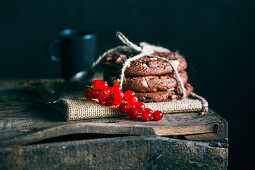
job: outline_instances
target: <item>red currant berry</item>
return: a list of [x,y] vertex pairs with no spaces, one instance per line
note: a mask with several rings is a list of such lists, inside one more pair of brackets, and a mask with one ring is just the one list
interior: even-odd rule
[[99,80],[94,80],[92,83],[92,87],[96,89],[99,89],[100,87],[101,81]]
[[138,112],[134,109],[136,108],[130,108],[127,110],[127,114],[129,118],[136,118],[138,114]]
[[99,93],[99,97],[104,97],[105,98],[109,96],[110,94],[110,90],[108,88],[103,90]]
[[109,87],[106,89],[110,90],[110,94],[114,94],[112,92],[112,87]]
[[102,90],[108,87],[108,83],[105,81],[101,81],[100,87],[99,90]]
[[114,98],[113,104],[116,105],[120,105],[121,104],[123,100],[121,99],[116,99]]
[[129,90],[128,90],[124,93],[124,97],[128,102],[130,99],[130,97],[131,99],[133,95],[134,97],[135,93],[133,91]]
[[114,105],[118,105],[122,103],[124,97],[124,93],[122,93],[121,91],[117,93],[115,93],[113,99],[114,97]]
[[138,102],[135,104],[135,108],[139,113],[143,112],[143,110],[145,107],[144,103],[140,102]]
[[93,98],[96,98],[96,100],[99,96],[99,91],[95,89],[92,89],[91,92],[93,96]]
[[114,94],[114,98],[117,100],[122,100],[124,97],[124,93],[123,92],[119,92]]
[[117,93],[122,92],[122,87],[119,85],[114,85],[112,88],[112,94],[116,94]]
[[108,87],[108,85],[106,81],[94,80],[92,83],[92,87],[99,90],[102,90]]
[[88,100],[92,100],[93,98],[92,90],[91,89],[87,89],[84,94],[85,98]]
[[152,113],[152,110],[149,108],[144,108],[143,111],[147,111]]
[[142,120],[145,121],[150,121],[152,116],[152,113],[148,111],[144,111],[142,114]]
[[108,97],[110,94],[110,90],[109,89],[105,89],[100,92],[99,93],[98,101],[101,103],[104,103],[107,96]]
[[124,97],[124,93],[120,92],[116,93],[114,95],[114,105],[118,105],[122,103]]
[[123,112],[127,112],[127,111],[129,108],[129,104],[127,103],[121,103],[119,106],[119,111]]
[[109,96],[105,98],[105,105],[108,106],[112,106],[114,103],[114,98],[111,96]]
[[157,110],[158,111],[154,111],[153,114],[153,119],[157,121],[161,120],[163,117],[163,113],[162,112]]
[[135,96],[130,97],[128,101],[129,102],[131,103],[129,104],[134,104],[135,105],[138,101],[138,100],[137,96],[133,95]]

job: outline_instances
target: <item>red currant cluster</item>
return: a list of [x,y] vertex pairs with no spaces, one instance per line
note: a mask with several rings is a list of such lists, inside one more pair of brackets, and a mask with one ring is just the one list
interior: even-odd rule
[[128,117],[131,118],[136,118],[140,112],[143,121],[150,121],[153,116],[153,119],[157,121],[162,119],[163,115],[164,114],[160,111],[154,111],[154,112],[149,108],[145,108],[145,107],[144,103],[138,101],[138,99],[134,92],[130,90],[127,90],[124,94],[122,91],[122,87],[119,85],[115,85],[112,87],[108,87],[108,85],[106,81],[104,81],[96,80],[92,82],[92,86],[88,87],[88,88],[85,92],[85,96],[88,100],[97,99],[101,104],[105,104],[107,106],[119,105],[118,110],[119,108],[119,111],[127,113]]

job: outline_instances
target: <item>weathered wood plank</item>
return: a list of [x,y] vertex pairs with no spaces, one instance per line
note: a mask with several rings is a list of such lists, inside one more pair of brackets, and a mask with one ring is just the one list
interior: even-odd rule
[[189,140],[197,140],[212,139],[216,139],[220,137],[216,134],[214,133],[206,133],[204,134],[197,134],[189,135],[185,135],[185,139],[186,138]]
[[[71,134],[84,133],[112,134],[142,135],[151,135],[153,134],[166,136],[167,135],[182,135],[198,133],[207,133],[214,132],[214,123],[210,118],[206,119],[209,122],[205,125],[197,123],[201,120],[200,119],[195,124],[193,119],[190,124],[182,124],[183,122],[176,124],[177,121],[181,121],[178,118],[177,120],[169,118],[176,121],[171,124],[171,122],[162,120],[162,122],[150,122],[134,121],[130,119],[126,118],[113,118],[111,119],[107,119],[99,120],[99,119],[92,122],[86,121],[73,123],[66,123],[48,127],[30,131],[23,135],[19,135],[11,138],[8,138],[4,140],[0,140],[0,147],[12,146],[35,142],[49,138],[65,135]],[[166,119],[172,116],[170,115],[165,115]]]
[[227,137],[223,137],[221,134],[211,133],[208,133],[204,134],[197,134],[189,135],[185,135],[185,139],[194,141],[205,142],[209,143],[210,146],[219,147],[228,148],[228,139]]
[[3,169],[84,169],[183,169],[227,169],[227,162],[228,150],[225,148],[219,148],[211,147],[205,143],[189,141],[174,139],[170,139],[165,137],[153,136],[133,136],[131,137],[120,137],[108,139],[85,140],[53,143],[45,144],[41,144],[0,149],[0,164]]

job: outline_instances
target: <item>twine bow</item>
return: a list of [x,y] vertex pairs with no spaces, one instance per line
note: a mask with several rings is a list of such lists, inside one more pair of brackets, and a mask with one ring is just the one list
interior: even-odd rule
[[130,58],[125,61],[123,67],[121,71],[120,82],[120,86],[122,86],[124,81],[125,76],[124,72],[125,73],[126,68],[130,63],[131,62],[136,60],[144,56],[157,58],[166,62],[170,64],[173,70],[175,75],[176,75],[177,79],[180,84],[182,91],[182,98],[185,98],[186,96],[186,90],[184,86],[183,82],[173,62],[173,60],[168,60],[165,58],[158,56],[153,56],[152,54],[157,51],[158,52],[170,52],[168,49],[158,46],[151,45],[145,42],[141,42],[139,46],[129,41],[121,32],[117,32],[116,35],[121,41],[122,43],[126,45],[127,46],[118,46],[107,51],[100,56],[99,57],[92,65],[93,66],[89,69],[92,69],[99,64],[99,63],[106,55],[118,50],[121,49],[125,50],[132,49],[138,52],[139,54]]

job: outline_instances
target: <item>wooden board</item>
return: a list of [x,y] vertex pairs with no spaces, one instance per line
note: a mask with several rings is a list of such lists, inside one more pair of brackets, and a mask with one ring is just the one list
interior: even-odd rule
[[227,163],[228,151],[226,148],[212,147],[206,143],[182,140],[172,139],[166,137],[154,136],[132,136],[128,137],[118,137],[105,139],[79,140],[64,142],[31,145],[0,149],[0,165],[2,165],[2,169],[82,169],[183,169],[227,169]]
[[[24,81],[20,80],[15,83],[15,81],[2,81],[0,82],[6,85],[7,89],[2,88],[0,91],[0,109],[1,107],[0,116],[0,147],[4,147],[22,145],[36,142],[50,138],[72,134],[89,134],[93,133],[100,134],[113,134],[136,135],[161,135],[161,136],[198,134],[207,133],[216,133],[226,137],[226,121],[213,111],[210,111],[202,116],[197,113],[165,114],[163,120],[156,122],[157,121],[144,122],[138,119],[136,120],[132,120],[126,117],[119,118],[99,119],[87,120],[81,121],[65,122],[62,117],[61,114],[38,101],[39,97],[33,88],[42,81],[48,81],[46,80],[30,80]],[[10,86],[8,86],[8,82],[10,82]]]

